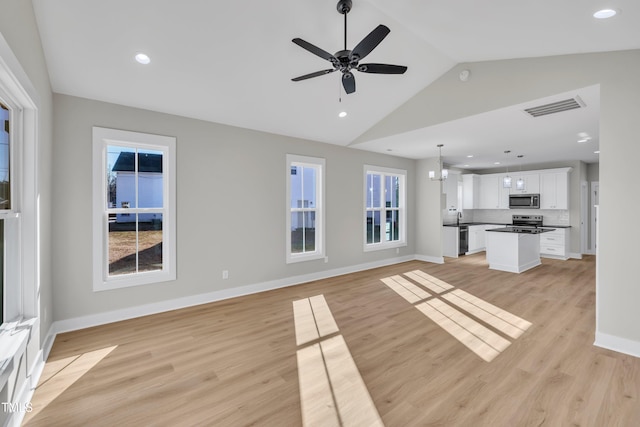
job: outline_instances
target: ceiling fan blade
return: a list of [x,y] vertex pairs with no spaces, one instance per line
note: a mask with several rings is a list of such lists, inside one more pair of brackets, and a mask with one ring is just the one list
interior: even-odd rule
[[342,80],[343,86],[347,94],[351,94],[351,93],[355,92],[356,88],[355,79],[352,73],[350,72],[345,72],[347,73],[343,73]]
[[385,37],[390,33],[390,29],[384,25],[379,25],[360,42],[352,51],[349,58],[357,57],[358,60],[360,60],[367,56],[376,46],[380,44]]
[[333,55],[306,41],[299,38],[293,38],[292,42],[314,54],[333,63],[339,62],[337,58]]
[[336,71],[335,67],[334,69],[328,69],[315,72],[304,75],[294,78],[292,78],[292,81],[298,81],[305,80],[311,78],[320,76]]
[[368,73],[391,74],[404,74],[408,68],[406,66],[372,63],[368,64],[360,64],[357,68],[358,71]]

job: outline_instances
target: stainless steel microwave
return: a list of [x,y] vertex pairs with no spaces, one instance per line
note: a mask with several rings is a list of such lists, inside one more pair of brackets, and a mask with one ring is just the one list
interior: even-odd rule
[[509,209],[540,209],[540,194],[513,194],[509,196]]

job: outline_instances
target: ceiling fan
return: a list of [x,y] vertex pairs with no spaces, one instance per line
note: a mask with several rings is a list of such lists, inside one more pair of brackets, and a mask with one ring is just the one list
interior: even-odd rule
[[406,66],[383,64],[376,63],[360,64],[359,62],[367,56],[374,48],[378,46],[389,33],[390,29],[384,25],[379,25],[351,50],[347,50],[347,15],[352,6],[352,0],[338,0],[337,7],[338,12],[344,15],[344,49],[337,52],[333,55],[304,40],[295,37],[292,42],[314,54],[330,62],[334,68],[319,71],[293,78],[292,81],[299,81],[328,74],[339,70],[342,74],[342,83],[345,91],[348,95],[356,91],[355,79],[352,71],[355,70],[366,73],[383,74],[402,74],[407,70]]

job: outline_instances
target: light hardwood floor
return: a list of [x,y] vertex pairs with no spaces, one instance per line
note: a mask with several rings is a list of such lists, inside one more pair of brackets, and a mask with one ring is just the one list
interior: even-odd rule
[[[34,409],[24,421],[28,426],[129,426],[133,425],[292,426],[302,425],[299,360],[293,302],[323,294],[338,331],[331,329],[332,337],[342,337],[384,426],[640,426],[640,359],[594,347],[595,301],[595,259],[589,255],[582,260],[559,261],[544,259],[542,265],[520,275],[489,270],[483,254],[475,254],[439,265],[414,261],[267,292],[58,335],[32,402]],[[480,358],[380,279],[419,270],[532,323],[517,339],[500,333],[511,344],[489,363]],[[470,315],[490,330],[494,327]],[[423,287],[433,297],[435,293]]]

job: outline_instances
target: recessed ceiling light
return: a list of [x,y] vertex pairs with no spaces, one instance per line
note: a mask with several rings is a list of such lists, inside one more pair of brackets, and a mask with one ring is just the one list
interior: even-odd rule
[[495,165],[499,165],[501,163],[499,162],[494,162]]
[[467,158],[473,158],[473,155],[467,155]]
[[577,142],[580,143],[585,143],[590,141],[592,139],[587,137],[588,138],[583,138],[578,140]]
[[469,164],[465,164],[464,167],[469,167],[470,165]]
[[598,11],[593,14],[593,17],[597,19],[605,19],[610,18],[616,15],[617,11],[613,9],[603,9]]
[[596,150],[595,152],[594,150],[594,154],[600,154],[600,150]]
[[347,112],[343,111],[341,112],[337,115],[341,118],[343,118],[347,116]]
[[135,60],[139,63],[145,65],[149,64],[151,61],[149,56],[143,53],[139,53],[135,55]]

